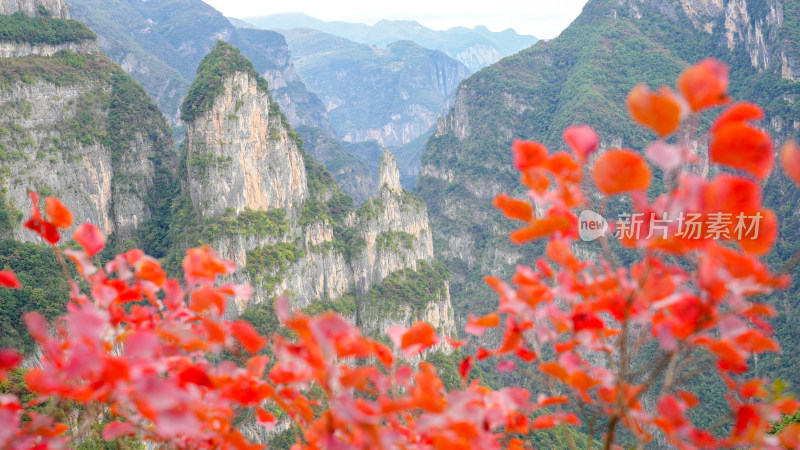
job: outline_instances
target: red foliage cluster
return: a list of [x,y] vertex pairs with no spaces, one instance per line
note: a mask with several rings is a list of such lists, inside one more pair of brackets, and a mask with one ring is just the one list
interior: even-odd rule
[[[91,223],[78,226],[72,237],[84,250],[65,250],[90,292],[84,293],[73,279],[67,314],[50,327],[40,315],[28,314],[24,321],[42,351],[41,366],[27,371],[25,381],[38,398],[24,405],[14,395],[0,395],[0,446],[54,448],[70,445],[68,427],[25,409],[52,397],[82,404],[100,404],[115,418],[102,432],[106,440],[126,435],[178,447],[254,447],[234,424],[236,416],[250,409],[258,425],[271,429],[282,420],[297,424],[303,432],[296,446],[312,448],[356,447],[525,448],[521,437],[533,430],[562,426],[582,426],[592,440],[599,431],[610,448],[624,426],[638,441],[647,442],[659,431],[676,447],[794,447],[800,445],[800,427],[789,425],[779,437],[767,434],[770,424],[798,408],[798,402],[773,391],[766,379],[743,380],[749,358],[778,348],[766,319],[774,314],[773,308],[753,298],[788,285],[787,277],[773,275],[757,256],[771,249],[778,230],[774,214],[763,207],[758,181],[770,173],[773,157],[770,136],[750,123],[764,115],[756,105],[733,104],[720,115],[710,131],[709,157],[715,163],[743,171],[744,175],[720,174],[709,180],[689,170],[697,158],[686,146],[657,141],[644,152],[664,173],[668,191],[650,202],[644,192],[653,180],[651,167],[639,153],[628,149],[608,149],[589,163],[601,140],[589,126],[568,127],[563,136],[571,151],[550,152],[539,142],[514,142],[514,163],[531,198],[523,200],[502,193],[494,202],[508,217],[526,224],[510,236],[515,243],[547,239],[546,253],[531,267],[519,266],[510,283],[489,276],[486,281],[500,296],[497,311],[482,317],[469,316],[466,332],[477,337],[496,327],[503,337],[495,349],[480,348],[459,364],[465,387],[448,393],[431,363],[412,363],[440,340],[432,326],[422,322],[388,331],[394,349],[361,334],[358,328],[332,312],[313,317],[292,310],[286,298],[276,300],[275,314],[290,336],[261,337],[248,322],[224,320],[226,305],[233,298],[249,298],[251,288],[218,281],[236,269],[208,247],[189,249],[183,262],[184,284],[168,278],[158,261],[135,248],[96,268],[93,258],[104,246],[103,234]],[[721,242],[708,239],[630,238],[620,243],[639,251],[640,259],[629,267],[618,266],[605,237],[602,255],[581,259],[571,250],[579,232],[576,210],[590,206],[592,197],[581,190],[587,173],[604,196],[630,195],[637,211],[671,216],[683,212],[761,212],[768,219],[758,239]],[[727,103],[727,67],[709,59],[684,71],[678,83],[680,95],[663,86],[657,93],[638,85],[627,102],[634,119],[664,138],[699,111]],[[696,395],[681,388],[682,374],[707,361],[725,381],[732,426],[725,436],[697,428],[687,416],[699,403]],[[517,386],[494,390],[466,380],[476,360],[496,358],[498,371],[521,370],[538,381],[538,395]],[[32,193],[33,211],[26,225],[51,244],[60,258],[60,231],[72,226],[72,215],[57,199],[47,198],[45,220]],[[800,183],[800,149],[788,143],[780,156],[789,176]],[[0,350],[0,380],[21,362],[16,351]],[[12,272],[2,271],[0,286],[17,289],[20,284]],[[641,367],[642,349],[650,349],[656,359]],[[238,356],[240,364],[219,358],[223,351]],[[258,353],[269,345],[274,361]],[[448,339],[453,348],[466,344]]]

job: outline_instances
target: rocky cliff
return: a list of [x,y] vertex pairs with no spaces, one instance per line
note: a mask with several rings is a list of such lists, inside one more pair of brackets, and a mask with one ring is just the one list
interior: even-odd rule
[[[36,33],[8,37],[0,46],[0,105],[0,207],[5,213],[0,221],[0,234],[25,241],[36,239],[32,233],[22,232],[19,220],[30,205],[27,195],[29,190],[59,197],[74,211],[76,224],[87,220],[97,225],[108,235],[112,234],[123,241],[132,237],[136,229],[151,217],[156,173],[162,168],[174,166],[175,160],[166,123],[139,85],[97,49],[92,32],[78,22],[60,18],[69,16],[66,7],[61,1],[22,1],[2,0],[0,10],[7,12],[21,11],[41,16],[34,29],[44,35],[48,29],[62,30],[63,34],[51,35],[46,42]],[[18,22],[18,29],[24,28],[26,17],[17,14],[6,19]]]
[[[183,116],[187,124],[187,136],[183,147],[184,187],[190,199],[194,218],[202,223],[199,238],[215,247],[223,257],[233,260],[243,270],[233,278],[254,285],[254,296],[250,304],[263,302],[286,292],[297,306],[304,308],[334,305],[356,320],[376,309],[356,307],[382,281],[399,272],[418,273],[433,264],[433,248],[425,204],[401,188],[395,158],[387,151],[383,156],[379,175],[381,195],[366,201],[356,210],[351,199],[341,192],[327,172],[307,154],[276,104],[271,100],[264,81],[236,48],[219,42],[202,63],[185,104]],[[371,331],[381,331],[392,323],[403,323],[425,317],[444,330],[453,331],[452,316],[445,273],[427,274],[439,281],[437,291],[413,306],[395,302],[391,307],[398,311],[393,320],[370,317]],[[232,314],[240,313],[249,305],[242,303],[231,309]],[[392,304],[395,300],[383,297],[378,304]]]
[[40,15],[42,11],[46,11],[50,15],[55,18],[64,19],[70,19],[69,11],[65,0],[2,0],[0,3],[0,14],[9,15],[13,14],[17,12],[22,12],[30,16]]
[[800,20],[797,16],[800,10],[795,2],[775,0],[762,1],[744,0],[732,0],[725,2],[721,0],[680,0],[680,7],[695,27],[723,42],[731,52],[741,47],[747,54],[752,66],[760,70],[768,70],[775,64],[784,78],[796,81],[800,80],[800,44],[797,40],[798,26]]

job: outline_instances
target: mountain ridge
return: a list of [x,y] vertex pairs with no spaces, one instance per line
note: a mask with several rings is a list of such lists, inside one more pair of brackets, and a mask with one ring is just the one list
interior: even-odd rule
[[320,31],[344,37],[354,41],[382,47],[399,40],[411,40],[424,47],[443,51],[449,56],[462,62],[473,72],[531,45],[537,41],[534,36],[520,35],[510,28],[500,32],[492,32],[485,27],[477,26],[471,29],[464,27],[454,27],[442,31],[433,30],[413,20],[381,20],[373,25],[336,21],[326,22],[301,13],[282,13],[274,15],[242,18],[244,22],[263,29],[311,28]]

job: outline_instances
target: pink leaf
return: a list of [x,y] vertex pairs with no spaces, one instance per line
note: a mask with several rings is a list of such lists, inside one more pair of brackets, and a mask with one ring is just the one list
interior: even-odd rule
[[134,426],[127,422],[122,422],[116,421],[108,424],[103,430],[102,435],[103,440],[113,440],[118,438],[122,436],[129,436],[135,434]]

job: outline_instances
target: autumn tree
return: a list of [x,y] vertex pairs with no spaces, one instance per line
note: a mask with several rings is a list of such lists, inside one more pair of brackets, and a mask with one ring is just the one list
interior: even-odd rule
[[[45,217],[36,194],[27,226],[51,245],[72,287],[66,314],[50,326],[39,314],[25,315],[26,327],[41,349],[41,366],[26,371],[25,382],[36,398],[23,404],[15,395],[0,395],[0,448],[56,448],[77,444],[82,426],[106,420],[103,439],[127,436],[175,447],[254,447],[235,425],[235,419],[249,412],[257,424],[271,430],[281,420],[299,427],[298,448],[364,447],[523,448],[532,430],[579,426],[589,442],[577,443],[568,432],[569,446],[592,446],[598,439],[608,449],[620,443],[623,429],[640,447],[660,434],[677,448],[722,447],[796,448],[800,443],[800,425],[786,425],[778,435],[769,434],[771,425],[800,406],[765,379],[747,379],[748,363],[757,354],[779,351],[767,320],[776,312],[761,296],[788,286],[788,276],[774,273],[759,259],[777,239],[777,216],[762,205],[760,183],[774,167],[771,137],[753,123],[764,117],[758,105],[729,102],[727,68],[713,59],[688,68],[678,79],[677,91],[636,86],[627,101],[633,119],[659,136],[644,152],[612,148],[598,153],[600,138],[589,126],[572,126],[563,132],[568,151],[551,152],[538,142],[514,142],[512,159],[529,194],[526,200],[500,194],[494,204],[522,226],[509,236],[517,244],[546,239],[546,253],[529,266],[519,266],[510,281],[486,277],[499,296],[497,311],[479,318],[470,316],[465,332],[473,337],[464,341],[446,340],[449,346],[477,349],[460,363],[463,387],[447,392],[433,365],[415,360],[441,340],[425,322],[389,330],[392,348],[362,334],[357,327],[332,312],[313,317],[292,309],[286,297],[275,300],[275,314],[287,332],[264,338],[247,322],[222,318],[229,299],[250,297],[250,287],[223,281],[236,268],[208,247],[189,249],[183,262],[183,283],[168,277],[157,260],[134,248],[97,267],[97,255],[104,246],[104,236],[91,223],[78,226],[71,237],[82,249],[60,248],[61,232],[72,227],[72,213],[54,197],[45,199]],[[682,386],[699,356],[719,373],[725,384],[730,428],[704,429],[694,426],[688,413],[699,404],[698,395]],[[578,241],[581,210],[605,211],[610,199],[629,198],[632,212],[609,228],[619,236],[600,235],[596,247]],[[493,391],[477,381],[465,382],[476,360],[496,361],[497,371],[514,371],[537,382],[533,391],[511,386]],[[75,430],[33,410],[33,406],[54,397],[83,406],[82,420]],[[707,133],[708,155],[693,153],[700,112],[724,106]],[[787,175],[800,184],[800,148],[788,142],[780,154]],[[13,349],[0,351],[0,381],[21,362]],[[490,328],[500,328],[501,341],[490,349],[481,336]],[[14,273],[1,271],[0,284],[11,289],[20,287]],[[709,177],[696,167],[706,159],[720,167]],[[647,197],[659,172],[664,194]],[[655,349],[655,359],[639,365],[646,349]],[[624,248],[631,263],[622,264],[618,248]],[[638,233],[628,232],[638,217]],[[72,279],[70,263],[80,279]],[[269,347],[272,360],[262,353]]]

